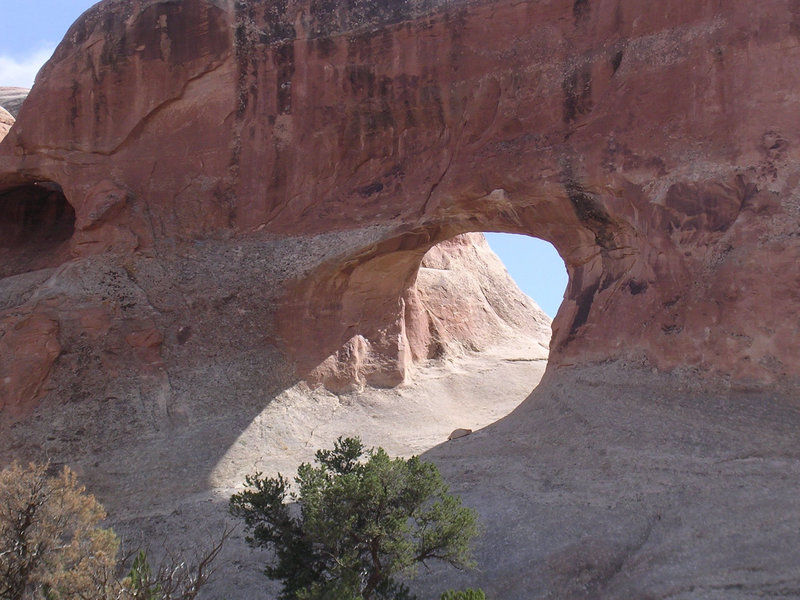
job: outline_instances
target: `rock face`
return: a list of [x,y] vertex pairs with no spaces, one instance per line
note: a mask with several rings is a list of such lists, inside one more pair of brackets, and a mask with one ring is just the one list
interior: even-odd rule
[[25,88],[11,87],[0,87],[0,106],[9,112],[13,116],[16,118],[23,103],[29,92],[29,90]]
[[4,138],[10,129],[14,122],[14,117],[10,113],[0,106],[0,142]]
[[[571,275],[566,299],[555,321],[552,354],[555,365],[634,356],[663,370],[687,364],[741,380],[772,382],[800,373],[800,343],[792,308],[798,287],[796,184],[796,106],[787,91],[797,89],[800,77],[782,67],[796,51],[793,8],[784,0],[720,7],[710,2],[646,4],[638,1],[419,3],[363,8],[290,2],[267,11],[261,2],[238,2],[235,8],[203,0],[175,2],[103,2],[76,22],[44,70],[20,115],[19,124],[0,148],[0,189],[10,203],[23,204],[36,183],[62,187],[61,205],[77,214],[70,246],[73,259],[102,253],[161,252],[160,245],[202,239],[339,234],[363,245],[330,247],[315,267],[286,288],[277,337],[302,376],[364,329],[403,320],[401,299],[415,277],[421,256],[436,243],[467,231],[496,230],[533,234],[555,243]],[[363,285],[390,270],[397,274],[370,293],[381,297],[351,313]]]
[[[423,258],[436,245],[469,232],[500,231],[533,235],[553,242],[567,265],[570,287],[554,322],[546,387],[495,430],[509,443],[504,462],[521,465],[515,482],[496,467],[497,443],[479,432],[446,445],[470,463],[452,470],[496,526],[493,541],[516,547],[541,541],[533,583],[510,579],[493,556],[496,597],[650,597],[635,581],[663,585],[657,597],[707,597],[750,588],[793,594],[778,567],[800,540],[786,528],[798,487],[784,480],[798,462],[791,444],[798,423],[794,392],[800,372],[799,296],[800,69],[800,11],[793,0],[711,1],[659,0],[423,0],[365,3],[240,0],[107,0],[82,15],[41,72],[0,150],[0,457],[46,455],[79,462],[102,498],[132,511],[170,503],[208,489],[215,462],[272,399],[302,379],[340,391],[402,383],[416,360],[483,343],[497,332],[542,327],[538,318],[518,320],[509,291],[495,287],[478,266],[468,280],[443,268],[483,250],[460,240]],[[778,530],[780,544],[761,533],[750,560],[731,555],[736,532],[707,525],[714,501],[703,479],[718,477],[715,493],[741,499],[736,514],[749,532]],[[650,378],[634,398],[600,384],[610,362],[626,384],[645,372]],[[701,401],[681,394],[689,379],[711,382]],[[779,490],[775,501],[739,489],[752,477],[758,490]],[[508,531],[510,521],[542,526],[519,535]],[[534,515],[530,497],[551,507],[548,519]],[[779,425],[790,431],[758,438],[759,430]],[[593,405],[562,390],[572,382]],[[553,533],[566,506],[570,528]],[[479,471],[490,492],[470,488]],[[737,577],[720,577],[716,557]],[[724,415],[726,428],[700,427]],[[661,460],[670,439],[676,461]],[[458,300],[457,290],[473,290],[473,299]],[[202,465],[183,481],[187,465]],[[680,576],[686,588],[667,585]]]
[[[400,316],[395,322],[377,322],[375,329],[359,328],[360,333],[349,340],[344,347],[313,369],[307,380],[313,384],[322,384],[332,391],[350,391],[366,384],[384,387],[402,384],[415,363],[458,353],[464,350],[481,351],[503,340],[523,336],[540,343],[545,351],[550,339],[550,319],[526,296],[519,290],[481,234],[465,234],[436,245],[422,258],[414,284],[409,286],[399,300],[400,309],[391,306],[387,314]],[[397,285],[397,278],[407,276],[403,268],[388,260],[383,270],[373,271],[362,282],[358,290],[344,295],[342,313],[356,315],[367,307],[385,301],[380,294],[387,285]],[[312,339],[322,339],[329,322],[323,320],[307,324]]]

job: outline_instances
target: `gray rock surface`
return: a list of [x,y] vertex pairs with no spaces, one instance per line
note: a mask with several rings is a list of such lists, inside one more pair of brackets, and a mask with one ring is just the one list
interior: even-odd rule
[[562,369],[557,379],[549,375],[522,405],[503,420],[468,437],[438,446],[424,456],[436,462],[467,504],[478,508],[486,528],[478,549],[480,572],[464,574],[434,570],[417,583],[424,599],[449,586],[482,586],[488,597],[505,600],[552,599],[734,600],[771,597],[800,598],[800,568],[795,555],[800,541],[800,457],[796,433],[800,427],[797,402],[776,402],[774,392],[707,384],[692,371],[664,375],[621,362],[585,368]]
[[24,101],[29,93],[29,89],[16,87],[0,87],[0,107],[4,108],[15,118],[17,117]]

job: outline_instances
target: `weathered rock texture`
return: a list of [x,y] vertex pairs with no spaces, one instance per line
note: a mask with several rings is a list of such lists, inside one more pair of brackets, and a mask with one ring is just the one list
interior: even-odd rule
[[[554,365],[639,355],[661,369],[690,364],[740,379],[774,381],[800,372],[800,344],[794,310],[798,288],[796,170],[798,73],[786,67],[798,54],[795,6],[786,0],[721,5],[705,2],[643,3],[637,0],[375,4],[357,6],[191,0],[181,3],[144,0],[101,3],[74,25],[44,70],[0,151],[0,187],[10,203],[30,205],[31,185],[57,183],[76,214],[72,258],[104,253],[152,252],[163,244],[204,238],[284,236],[359,231],[365,244],[359,248],[331,248],[318,266],[287,288],[277,334],[302,375],[366,327],[403,320],[401,298],[413,280],[422,254],[432,245],[465,231],[500,230],[532,234],[554,242],[571,274],[567,297],[555,321],[552,352]],[[373,291],[382,297],[351,314],[363,286],[391,270],[394,278]],[[6,276],[43,262],[35,255]]]
[[11,87],[0,87],[0,106],[8,111],[11,115],[15,117],[17,116],[22,105],[29,92],[29,90],[25,88]]
[[[342,313],[353,320],[348,323],[358,333],[338,351],[313,370],[306,380],[313,384],[322,384],[332,391],[350,391],[366,384],[391,387],[406,381],[409,369],[421,361],[456,354],[464,350],[481,351],[504,340],[521,335],[542,343],[544,350],[550,339],[550,320],[515,284],[496,255],[492,252],[482,234],[464,234],[433,247],[422,259],[413,286],[397,279],[407,275],[392,261],[387,261],[383,269],[374,270],[342,298]],[[399,283],[408,285],[400,299],[400,308],[385,305],[385,289]],[[363,312],[376,304],[398,319],[363,322]],[[327,333],[323,328],[330,325],[327,321],[312,322],[306,325],[312,340],[323,338]],[[419,254],[409,253],[419,263]]]
[[3,139],[10,129],[14,122],[14,117],[0,105],[0,142]]
[[[504,522],[534,523],[535,500],[550,503],[540,536],[508,534],[509,549],[540,541],[545,568],[528,587],[492,563],[493,581],[509,583],[504,597],[648,597],[636,584],[638,568],[660,575],[656,597],[732,597],[736,589],[793,594],[796,569],[784,578],[785,550],[800,542],[786,527],[798,487],[779,478],[798,464],[785,432],[758,438],[760,428],[798,425],[791,387],[800,375],[798,154],[800,150],[800,11],[795,1],[592,0],[345,2],[222,0],[108,0],[91,9],[73,26],[41,74],[0,149],[0,416],[21,421],[3,426],[2,455],[52,454],[81,461],[90,482],[105,500],[143,512],[169,497],[202,493],[214,463],[272,398],[301,378],[323,382],[337,390],[400,383],[414,360],[469,342],[466,330],[488,331],[504,322],[502,303],[486,298],[496,316],[473,315],[466,328],[456,319],[464,310],[437,313],[436,274],[419,268],[427,250],[462,233],[490,230],[530,234],[551,241],[565,260],[571,281],[553,327],[549,385],[499,428],[524,474],[516,487],[490,454],[498,443],[473,434],[460,441],[468,461],[481,463],[482,480],[465,467],[459,476],[496,525],[493,541],[501,544]],[[719,478],[715,493],[734,494],[745,477],[756,490],[778,490],[774,505],[756,492],[740,492],[736,518],[761,536],[739,563],[731,554],[736,528],[710,527],[706,478]],[[599,386],[605,371],[590,365],[614,359],[631,382],[635,364],[652,377],[628,406]],[[717,386],[700,401],[667,388],[649,400],[646,389],[684,384],[687,374],[708,377]],[[579,382],[596,407],[559,389],[584,374],[592,381]],[[676,467],[661,458],[674,430]],[[567,505],[572,526],[558,533],[559,508]],[[713,404],[719,390],[754,395]],[[720,417],[725,414],[725,432],[699,427]],[[507,514],[495,491],[514,495]],[[630,494],[611,517],[620,487]],[[691,579],[679,590],[663,582]],[[680,502],[692,508],[683,526]],[[578,430],[585,438],[561,446]]]

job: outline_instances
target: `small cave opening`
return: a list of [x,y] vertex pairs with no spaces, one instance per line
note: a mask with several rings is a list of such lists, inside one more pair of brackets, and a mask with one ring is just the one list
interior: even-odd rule
[[61,186],[54,181],[36,181],[6,188],[0,191],[0,278],[60,265],[69,257],[69,243],[75,231],[75,210],[67,199]]

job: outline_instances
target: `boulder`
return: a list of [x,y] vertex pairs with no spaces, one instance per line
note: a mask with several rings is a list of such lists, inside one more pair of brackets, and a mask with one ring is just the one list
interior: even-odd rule
[[452,431],[448,437],[448,441],[461,438],[469,435],[473,432],[472,429],[464,428],[459,428]]

